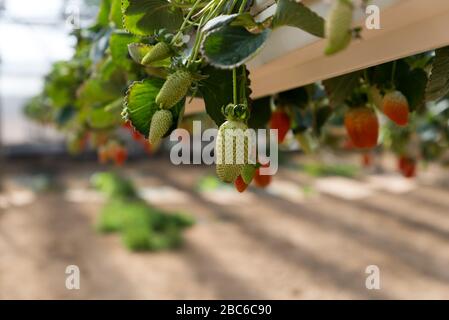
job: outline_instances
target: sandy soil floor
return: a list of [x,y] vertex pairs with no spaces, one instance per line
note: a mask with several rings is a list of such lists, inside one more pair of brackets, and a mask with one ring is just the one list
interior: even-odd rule
[[[174,167],[164,161],[153,160],[128,166],[127,174],[135,178],[141,187],[150,188],[170,187],[183,196],[156,203],[164,208],[185,210],[195,215],[198,223],[185,233],[185,242],[182,248],[174,251],[157,253],[129,253],[121,244],[118,235],[98,235],[93,228],[101,203],[87,199],[81,202],[70,201],[61,190],[87,187],[88,178],[96,169],[94,165],[84,164],[63,167],[49,162],[39,167],[12,163],[7,176],[6,190],[17,190],[16,176],[31,175],[41,171],[50,172],[55,178],[59,190],[36,194],[32,201],[0,209],[0,299],[213,299],[320,299],[367,298],[380,299],[449,298],[449,190],[444,187],[419,182],[407,191],[393,193],[388,179],[381,188],[378,181],[342,179],[317,181],[326,187],[303,197],[283,191],[298,186],[315,186],[316,180],[289,169],[281,169],[272,188],[266,191],[251,189],[243,195],[227,193],[199,193],[193,187],[200,176],[211,173],[210,169],[192,166]],[[81,290],[67,290],[65,269],[68,265],[78,265],[81,273]],[[374,264],[380,268],[380,290],[367,290],[365,268]],[[351,200],[341,190],[359,190]],[[337,190],[328,189],[334,183]]]

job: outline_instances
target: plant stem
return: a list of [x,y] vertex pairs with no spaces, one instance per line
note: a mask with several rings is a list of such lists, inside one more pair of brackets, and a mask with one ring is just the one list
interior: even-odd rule
[[204,16],[203,16],[200,21],[199,26],[198,24],[198,29],[194,45],[192,49],[192,52],[190,57],[189,58],[187,66],[188,64],[188,66],[196,60],[201,42],[203,34],[201,30],[202,26],[203,26]]
[[246,6],[248,0],[242,0],[242,3],[239,9],[239,13],[238,11],[239,14],[243,13],[244,10]]
[[247,82],[247,71],[245,65],[242,69],[242,80],[240,96],[240,100],[243,101],[244,101],[245,105],[248,105],[246,88]]
[[235,105],[238,104],[238,100],[237,85],[237,70],[235,67],[233,70],[233,101]]
[[182,34],[182,31],[185,27],[188,21],[192,15],[196,8],[201,2],[203,0],[196,0],[192,7],[185,18],[178,32],[172,40],[172,42],[170,43],[174,44]]

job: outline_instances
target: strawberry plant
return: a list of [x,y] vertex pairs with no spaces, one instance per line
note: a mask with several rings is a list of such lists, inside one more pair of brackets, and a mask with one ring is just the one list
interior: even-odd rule
[[[112,161],[121,166],[126,158],[125,144],[120,133],[123,123],[137,142],[149,139],[150,144],[142,143],[144,148],[155,147],[183,122],[185,102],[194,97],[204,99],[206,113],[219,128],[216,150],[218,156],[223,155],[226,148],[226,131],[250,128],[278,128],[279,142],[290,143],[285,135],[289,130],[304,152],[312,153],[321,145],[333,148],[341,148],[342,140],[349,138],[352,147],[366,149],[375,147],[389,149],[401,156],[406,150],[413,158],[427,161],[441,159],[449,141],[447,125],[449,113],[441,101],[446,100],[449,92],[449,48],[442,48],[357,71],[256,100],[251,99],[251,75],[245,64],[261,51],[274,30],[286,26],[298,28],[327,42],[324,54],[333,54],[346,49],[358,30],[354,28],[352,18],[357,6],[353,0],[335,0],[326,18],[321,17],[302,2],[290,0],[278,0],[275,12],[264,20],[257,19],[252,12],[253,0],[103,0],[94,26],[76,31],[77,43],[72,60],[56,63],[47,77],[43,93],[31,101],[26,109],[26,115],[45,124],[51,123],[70,137],[69,147],[72,152],[81,152],[84,147],[97,148],[100,162]],[[247,158],[240,164],[232,163],[237,156],[233,149],[231,163],[217,163],[217,175],[224,181],[233,183],[239,176],[247,186],[254,177],[255,183],[263,185],[256,168],[252,174],[247,173]],[[334,133],[339,126],[347,129],[346,137]],[[122,146],[113,152],[109,150],[111,145]],[[236,145],[231,138],[230,148]]]

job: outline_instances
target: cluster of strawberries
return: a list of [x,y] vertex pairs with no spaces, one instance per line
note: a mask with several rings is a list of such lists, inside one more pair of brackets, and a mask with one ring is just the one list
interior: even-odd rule
[[[363,149],[369,149],[377,146],[379,131],[379,122],[377,117],[375,111],[368,107],[364,106],[350,109],[345,116],[345,126],[351,142],[355,147]],[[409,115],[410,111],[409,104],[406,97],[400,91],[391,91],[382,98],[381,105],[381,111],[391,120],[399,126],[406,126],[409,121]],[[406,178],[414,177],[416,173],[416,161],[410,157],[401,155],[398,160],[398,169]],[[369,154],[365,153],[362,157],[362,161],[364,165],[369,166],[371,161]]]
[[[374,110],[366,106],[352,108],[346,113],[344,121],[347,132],[351,140],[355,147],[365,149],[372,148],[377,145],[379,132],[379,122]],[[409,116],[409,105],[406,97],[400,91],[393,91],[386,94],[383,98],[381,108],[383,113],[391,120],[400,126],[405,126],[408,124]]]

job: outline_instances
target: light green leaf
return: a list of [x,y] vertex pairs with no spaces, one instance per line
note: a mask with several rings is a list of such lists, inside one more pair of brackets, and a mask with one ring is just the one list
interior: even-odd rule
[[135,36],[128,33],[119,32],[115,32],[110,36],[109,46],[113,62],[127,69],[129,69],[131,65],[132,61],[128,56],[128,45],[138,40],[138,37]]

